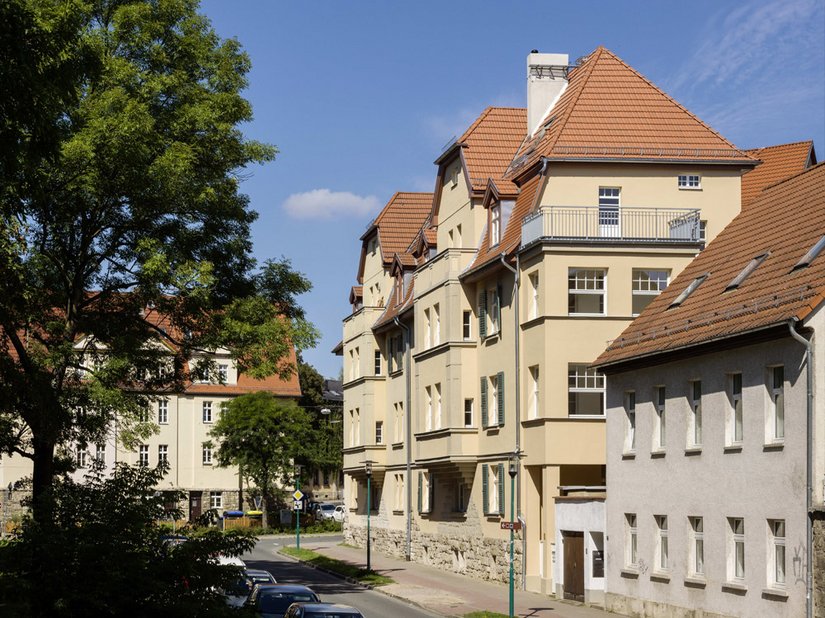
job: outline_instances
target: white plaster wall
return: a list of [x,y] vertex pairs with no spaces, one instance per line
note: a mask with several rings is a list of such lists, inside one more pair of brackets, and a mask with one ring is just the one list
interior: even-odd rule
[[592,568],[593,551],[597,549],[593,536],[595,534],[604,534],[605,528],[605,501],[583,498],[579,501],[557,501],[555,505],[556,524],[555,535],[555,545],[557,550],[553,567],[553,576],[558,596],[562,593],[564,578],[563,531],[583,532],[585,552],[584,561],[584,576],[585,598],[586,602],[602,602],[602,595],[594,595],[593,591],[603,591],[605,586],[605,577],[593,577]]

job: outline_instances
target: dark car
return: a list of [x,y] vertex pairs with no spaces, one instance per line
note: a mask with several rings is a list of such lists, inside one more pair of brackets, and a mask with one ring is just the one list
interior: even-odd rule
[[269,571],[257,569],[251,569],[247,568],[245,571],[245,577],[251,583],[250,588],[256,584],[267,583],[277,583],[275,578]]
[[292,603],[299,602],[321,603],[321,601],[317,594],[311,589],[305,586],[288,584],[256,584],[248,598],[245,607],[251,608],[257,615],[263,618],[282,618]]
[[291,604],[284,618],[364,618],[360,611],[348,605],[325,603],[302,603]]

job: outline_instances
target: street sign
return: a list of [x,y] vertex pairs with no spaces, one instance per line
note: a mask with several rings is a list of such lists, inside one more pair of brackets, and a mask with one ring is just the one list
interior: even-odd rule
[[296,490],[292,495],[292,497],[297,501],[301,501],[304,496],[304,495],[300,490],[296,489]]
[[253,501],[256,510],[260,510],[261,508],[262,500],[262,496],[257,496],[253,497]]
[[500,524],[500,528],[504,530],[512,530],[517,531],[521,530],[521,522],[502,521]]
[[302,508],[302,504],[301,500],[295,500],[294,502],[293,509],[296,510],[301,510]]

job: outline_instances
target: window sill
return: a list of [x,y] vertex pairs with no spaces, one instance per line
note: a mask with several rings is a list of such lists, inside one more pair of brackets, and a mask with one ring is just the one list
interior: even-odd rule
[[404,444],[403,442],[396,442],[391,444],[391,448],[394,450],[398,450],[402,448],[403,448]]
[[664,458],[666,454],[666,450],[662,449],[656,449],[651,451],[650,456],[652,458]]
[[705,588],[707,584],[707,579],[696,576],[690,577],[684,577],[684,585],[688,587],[701,588]]
[[784,600],[789,598],[789,595],[786,589],[780,588],[769,587],[762,589],[762,597],[772,597],[772,598]]
[[636,454],[635,450],[633,451],[626,451],[622,453],[622,459],[625,460],[631,460],[636,458]]
[[568,313],[568,317],[577,317],[590,318],[607,317],[607,313]]
[[742,594],[746,593],[748,589],[747,585],[743,583],[727,581],[722,584],[721,589],[724,592],[729,592],[737,594]]
[[678,190],[683,191],[702,191],[702,187],[678,187]]
[[784,449],[784,440],[778,440],[776,441],[768,442],[763,445],[763,451],[780,451]]
[[503,426],[504,425],[489,425],[482,428],[489,433],[498,433],[499,431]]
[[743,447],[741,443],[734,443],[736,444],[726,445],[723,450],[724,453],[738,453],[742,452]]
[[650,578],[653,581],[664,583],[670,583],[671,577],[669,573],[660,571],[661,572],[655,572],[655,571],[651,573]]
[[684,451],[685,456],[697,455],[701,454],[702,450],[701,444],[696,446],[686,447]]
[[629,578],[637,579],[640,573],[638,569],[634,567],[626,567],[621,569],[620,574],[622,577]]

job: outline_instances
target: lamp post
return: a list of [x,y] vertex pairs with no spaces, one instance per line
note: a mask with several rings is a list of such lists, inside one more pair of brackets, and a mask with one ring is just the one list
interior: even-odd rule
[[365,471],[367,482],[367,537],[366,541],[367,557],[367,572],[371,572],[371,552],[370,529],[371,496],[372,461],[368,460],[365,463]]
[[510,541],[509,572],[509,618],[514,618],[514,613],[514,529],[515,515],[514,510],[515,484],[515,480],[518,470],[518,453],[515,452],[510,455],[508,471],[511,481],[510,522]]
[[[300,549],[300,509],[294,509],[296,512],[296,545],[297,549]],[[300,490],[300,482],[301,464],[295,464],[295,483],[296,495]]]

